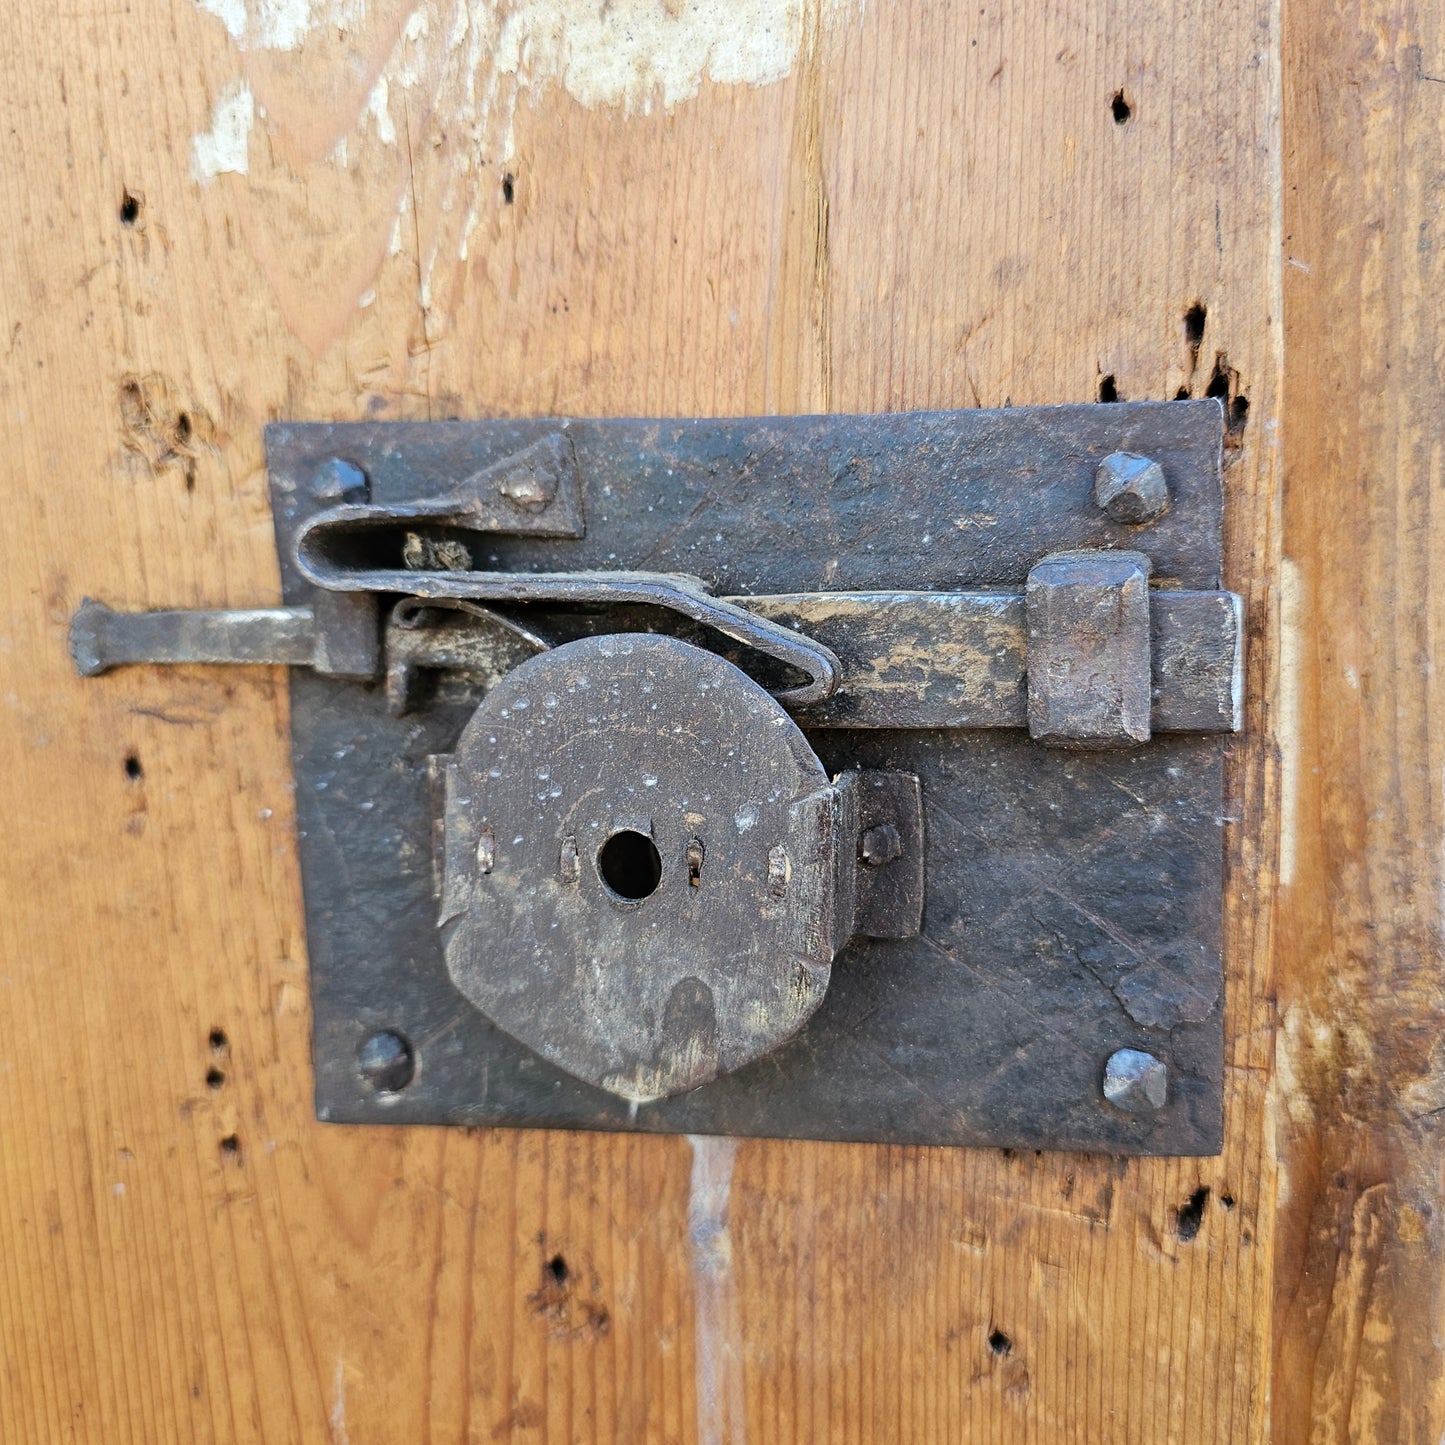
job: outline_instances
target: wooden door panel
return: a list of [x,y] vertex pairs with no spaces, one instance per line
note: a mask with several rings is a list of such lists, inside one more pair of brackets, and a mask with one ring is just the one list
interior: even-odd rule
[[[561,6],[190,0],[57,10],[24,0],[0,55],[4,492],[0,681],[10,762],[0,782],[11,838],[0,932],[0,1432],[4,1440],[1257,1440],[1269,1432],[1277,1196],[1288,1379],[1272,1386],[1280,1438],[1368,1438],[1365,1423],[1424,1421],[1381,1361],[1391,1302],[1412,1298],[1414,1326],[1434,1319],[1410,1265],[1439,1259],[1433,1124],[1399,1129],[1383,1092],[1342,1131],[1324,1128],[1342,1056],[1309,1040],[1341,1011],[1339,967],[1368,973],[1369,949],[1322,946],[1342,897],[1358,930],[1387,893],[1403,998],[1437,944],[1438,769],[1428,683],[1371,639],[1421,622],[1438,430],[1425,440],[1431,250],[1428,183],[1393,193],[1366,172],[1439,170],[1429,60],[1439,18],[1319,19],[1274,7],[757,3],[696,34],[688,6],[620,4],[632,45],[579,30],[559,49]],[[545,413],[671,415],[982,406],[1206,393],[1229,404],[1227,580],[1248,602],[1250,726],[1231,762],[1227,846],[1228,1092],[1225,1154],[1184,1161],[554,1134],[322,1127],[314,1119],[283,675],[275,671],[131,670],[82,683],[64,651],[68,614],[84,594],[123,606],[268,604],[278,596],[260,438],[266,421]],[[1291,314],[1312,360],[1295,377],[1308,406],[1284,435],[1313,480],[1290,501],[1305,589],[1279,632],[1281,375]],[[1297,650],[1318,614],[1379,586],[1401,551],[1413,570],[1350,634],[1367,693],[1329,693],[1323,656]],[[1369,1060],[1427,1075],[1426,1045],[1394,1053],[1405,1007],[1367,989]],[[1318,583],[1358,531],[1333,511],[1390,439],[1358,566]],[[1364,425],[1367,396],[1388,390],[1376,305],[1406,334],[1413,391]],[[1273,928],[1280,817],[1296,828],[1285,940]],[[1275,966],[1296,1012],[1287,1077],[1274,1071]],[[1389,76],[1338,113],[1305,76],[1349,86],[1357,67]],[[1333,326],[1354,291],[1302,289],[1328,268],[1363,281],[1356,326]],[[619,53],[661,82],[649,95],[608,78]],[[1370,1370],[1370,1414],[1336,1397],[1356,1368]],[[1285,758],[1286,807],[1272,724],[1303,728]],[[1344,775],[1357,727],[1387,731]],[[1310,255],[1282,232],[1293,214],[1311,235]],[[1280,636],[1297,667],[1275,686]],[[1303,141],[1282,140],[1282,93]]]

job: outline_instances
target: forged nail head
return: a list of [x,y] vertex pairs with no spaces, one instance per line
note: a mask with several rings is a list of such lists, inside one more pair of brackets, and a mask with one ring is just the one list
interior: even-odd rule
[[1167,1099],[1167,1066],[1149,1052],[1125,1047],[1113,1053],[1106,1063],[1103,1080],[1103,1093],[1110,1103],[1123,1110],[1134,1113],[1152,1113],[1163,1107]]
[[369,494],[369,484],[365,472],[355,464],[340,458],[332,457],[321,463],[311,477],[311,486],[313,494],[318,500],[329,503],[357,502],[366,500]]
[[357,1063],[362,1078],[380,1093],[397,1093],[406,1088],[415,1076],[415,1058],[409,1042],[399,1034],[390,1030],[381,1030],[370,1035],[362,1043],[357,1052]]
[[1154,521],[1168,509],[1169,493],[1162,469],[1157,462],[1147,457],[1122,451],[1110,454],[1099,463],[1095,473],[1094,494],[1097,505],[1114,521],[1134,525]]
[[860,838],[859,849],[861,860],[868,866],[874,868],[883,867],[899,858],[904,850],[899,829],[891,823],[881,823],[865,829]]

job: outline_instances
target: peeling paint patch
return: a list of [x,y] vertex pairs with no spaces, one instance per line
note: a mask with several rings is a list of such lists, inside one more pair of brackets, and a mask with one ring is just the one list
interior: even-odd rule
[[[861,0],[616,0],[581,7],[570,0],[460,0],[445,24],[434,0],[413,5],[358,121],[386,145],[399,144],[395,107],[403,103],[403,93],[419,87],[430,93],[411,110],[444,114],[465,142],[458,150],[443,206],[466,214],[459,255],[477,222],[479,178],[515,156],[514,119],[523,93],[560,86],[577,102],[590,108],[613,106],[630,115],[672,108],[695,97],[705,80],[724,85],[768,86],[790,75],[814,27],[804,23],[816,9],[823,24],[861,7]],[[194,0],[199,10],[220,20],[239,50],[295,51],[311,37],[328,38],[355,28],[364,16],[365,0]],[[344,168],[349,153],[344,136],[332,155]]]
[[244,44],[248,26],[248,17],[243,0],[197,0],[198,8],[204,13],[210,14],[222,22],[234,42]]
[[243,83],[227,92],[215,103],[209,129],[192,137],[191,177],[206,185],[218,174],[229,173],[246,174],[249,163],[249,136],[255,117],[254,99],[249,86]]
[[298,48],[312,31],[321,26],[345,30],[356,22],[364,10],[365,0],[195,0],[199,9],[221,21],[234,42],[241,49],[270,50],[293,50]]
[[[509,13],[496,34],[496,70],[526,78],[532,84],[558,79],[572,97],[585,106],[621,105],[626,113],[649,112],[656,99],[667,109],[696,96],[704,77],[720,84],[770,85],[789,74],[798,54],[803,32],[803,0],[726,0],[680,5],[662,0],[617,0],[611,5],[580,7],[563,0],[532,0]],[[495,20],[499,7],[488,0],[472,0],[473,21]]]

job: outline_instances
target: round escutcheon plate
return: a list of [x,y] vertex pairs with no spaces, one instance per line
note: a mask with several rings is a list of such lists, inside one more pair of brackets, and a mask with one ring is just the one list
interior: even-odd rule
[[442,925],[448,969],[461,994],[499,1026],[568,1073],[622,1097],[641,1102],[689,1090],[766,1053],[793,1035],[818,1006],[826,990],[836,943],[838,794],[803,735],[774,699],[730,662],[671,637],[629,634],[586,639],[544,653],[512,671],[490,692],[463,732],[448,771]]

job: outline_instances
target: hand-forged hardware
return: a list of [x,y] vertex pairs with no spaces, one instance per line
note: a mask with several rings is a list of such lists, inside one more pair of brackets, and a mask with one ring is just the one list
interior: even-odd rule
[[1188,1153],[1217,1148],[1222,1069],[1220,929],[1223,740],[1241,725],[1240,600],[1220,588],[1223,414],[1213,401],[867,417],[277,425],[266,439],[286,606],[270,609],[125,613],[85,600],[72,619],[72,654],[85,676],[144,661],[289,664],[320,1117],[354,1121],[495,1123]]

